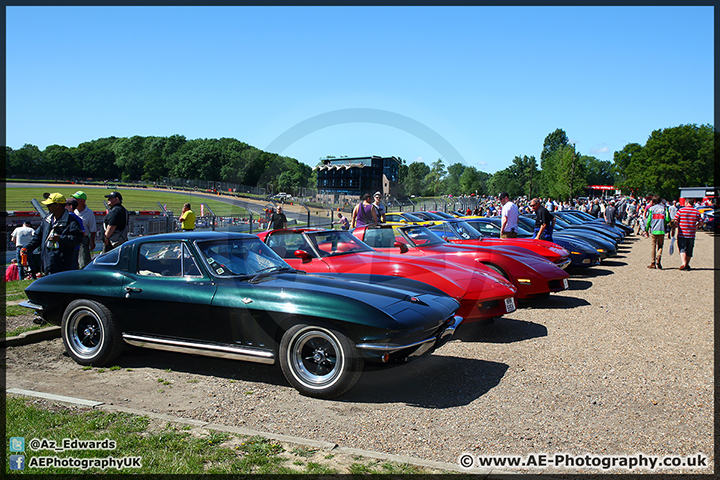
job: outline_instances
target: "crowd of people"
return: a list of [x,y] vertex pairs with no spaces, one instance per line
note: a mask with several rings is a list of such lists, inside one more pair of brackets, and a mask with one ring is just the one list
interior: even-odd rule
[[[42,203],[49,211],[48,215],[41,220],[40,226],[33,230],[30,222],[26,221],[12,232],[11,239],[16,247],[16,258],[13,264],[17,266],[17,279],[35,278],[59,272],[84,268],[92,260],[92,253],[96,246],[97,226],[94,213],[86,204],[87,196],[84,191],[77,191],[68,199],[59,192],[44,194]],[[110,207],[105,217],[102,232],[103,252],[107,252],[127,241],[129,230],[129,214],[122,204],[122,195],[118,192],[113,192],[105,196]]]
[[552,241],[553,212],[564,210],[578,210],[602,220],[607,224],[622,223],[637,229],[636,234],[651,239],[651,261],[647,268],[652,269],[662,269],[662,256],[666,236],[671,242],[671,249],[677,241],[681,264],[679,269],[686,271],[691,269],[689,262],[692,257],[697,229],[702,226],[702,216],[697,209],[712,205],[711,200],[686,199],[683,206],[678,199],[670,201],[657,196],[647,197],[624,196],[616,198],[576,198],[571,201],[562,202],[551,198],[538,198],[528,199],[524,197],[511,200],[506,192],[502,192],[497,198],[483,199],[473,208],[467,208],[464,214],[482,216],[502,216],[501,236],[506,238],[514,236],[513,228],[517,225],[516,219],[518,214],[536,213],[536,225],[534,238]]

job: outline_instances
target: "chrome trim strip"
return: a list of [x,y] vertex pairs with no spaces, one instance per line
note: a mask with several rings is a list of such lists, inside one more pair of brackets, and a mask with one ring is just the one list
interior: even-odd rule
[[240,346],[210,344],[198,342],[192,342],[184,340],[170,339],[148,336],[143,336],[123,333],[123,340],[130,345],[147,348],[174,352],[195,354],[213,357],[254,362],[266,364],[275,364],[275,357],[274,353],[264,350]]
[[39,311],[43,311],[43,307],[28,300],[19,303],[18,305],[22,307],[34,309]]
[[360,344],[356,345],[356,348],[367,350],[381,351],[390,353],[404,349],[417,347],[432,342],[441,341],[447,337],[452,336],[457,328],[463,320],[463,317],[458,316],[454,316],[451,324],[446,327],[438,337],[434,336],[424,340],[404,345],[390,345],[368,344]]

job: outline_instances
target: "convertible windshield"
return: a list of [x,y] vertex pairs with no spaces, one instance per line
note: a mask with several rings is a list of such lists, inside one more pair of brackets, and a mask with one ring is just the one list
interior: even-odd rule
[[334,256],[349,253],[354,253],[372,251],[370,247],[358,239],[347,231],[323,231],[321,232],[310,232],[306,234],[313,246],[319,253],[321,257]]
[[203,242],[198,242],[198,247],[203,255],[203,259],[215,275],[220,277],[237,276],[253,276],[262,272],[278,271],[292,268],[273,251],[258,239],[245,238]]

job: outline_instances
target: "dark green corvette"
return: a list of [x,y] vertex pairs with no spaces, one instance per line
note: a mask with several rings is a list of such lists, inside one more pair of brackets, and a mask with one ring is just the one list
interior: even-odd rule
[[148,236],[136,239],[98,257],[83,270],[58,273],[36,280],[26,290],[28,301],[21,305],[35,309],[47,322],[61,326],[62,338],[69,355],[81,365],[106,366],[120,354],[124,343],[150,348],[274,364],[278,361],[287,380],[302,394],[328,399],[348,391],[359,379],[365,361],[382,363],[406,361],[432,352],[450,338],[462,319],[453,315],[460,304],[434,287],[411,280],[388,276],[335,274],[309,275],[293,269],[254,235],[213,232],[188,232]]

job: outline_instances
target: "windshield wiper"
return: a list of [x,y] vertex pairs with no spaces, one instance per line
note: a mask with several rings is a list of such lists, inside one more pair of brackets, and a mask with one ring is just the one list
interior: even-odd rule
[[260,278],[277,273],[283,271],[296,271],[293,268],[285,266],[278,265],[278,266],[269,267],[258,271],[255,274],[249,282],[250,283],[256,283]]

